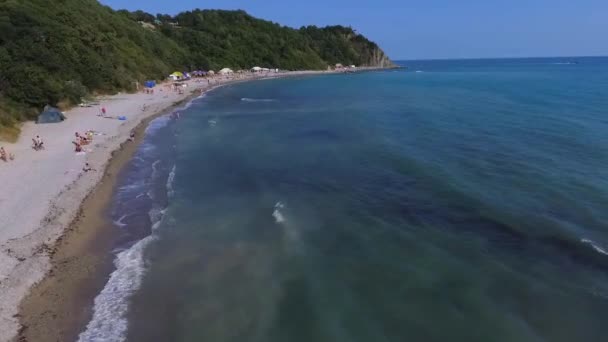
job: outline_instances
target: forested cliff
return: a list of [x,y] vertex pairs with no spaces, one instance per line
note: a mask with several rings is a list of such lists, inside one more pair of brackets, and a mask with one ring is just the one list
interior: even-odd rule
[[184,12],[174,16],[160,14],[154,15],[143,12],[116,11],[93,0],[0,0],[0,126],[9,126],[18,121],[30,118],[46,104],[77,104],[84,95],[94,92],[110,93],[120,90],[132,90],[136,83],[149,79],[163,79],[174,70],[215,69],[226,67],[241,69],[257,66],[290,70],[323,69],[336,63],[387,67],[393,64],[377,45],[348,27],[338,26],[319,28],[312,26],[295,29],[252,17],[243,11],[197,10]]

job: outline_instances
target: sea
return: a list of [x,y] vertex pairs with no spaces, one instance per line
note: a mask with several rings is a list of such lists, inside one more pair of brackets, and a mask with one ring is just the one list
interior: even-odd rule
[[132,161],[121,173],[112,201],[110,218],[121,231],[114,252],[114,271],[95,300],[92,319],[79,336],[79,341],[257,341],[261,342],[420,341],[578,341],[607,341],[608,332],[608,58],[533,58],[469,60],[404,61],[404,69],[255,81],[221,87],[175,111],[153,121]]

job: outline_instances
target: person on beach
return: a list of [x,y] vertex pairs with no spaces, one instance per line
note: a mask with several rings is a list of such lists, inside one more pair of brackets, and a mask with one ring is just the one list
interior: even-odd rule
[[75,152],[77,153],[82,152],[82,148],[81,144],[77,141],[73,141],[73,143],[75,146]]
[[8,161],[7,156],[7,154],[4,148],[5,147],[0,147],[0,159],[4,161],[5,162],[7,162]]
[[89,139],[84,135],[81,135],[77,132],[75,132],[75,136],[77,140],[80,144],[81,145],[87,145],[89,143]]
[[102,116],[105,116],[106,114],[106,108],[104,107],[101,108]]
[[37,151],[44,149],[44,144],[42,140],[38,134],[33,140],[33,149]]
[[128,139],[128,141],[132,141],[131,142],[135,140],[135,131],[132,130],[130,133],[130,135]]
[[83,168],[83,171],[86,172],[92,171],[96,171],[95,169],[91,168],[90,164],[87,162]]

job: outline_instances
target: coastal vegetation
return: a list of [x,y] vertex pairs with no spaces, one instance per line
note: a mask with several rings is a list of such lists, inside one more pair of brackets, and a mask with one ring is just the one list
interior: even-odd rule
[[225,67],[236,69],[247,69],[255,65],[288,70],[323,69],[336,63],[375,66],[387,66],[391,63],[379,47],[349,27],[335,26],[320,28],[311,26],[295,29],[252,17],[243,11],[197,10],[180,13],[174,16],[122,10],[116,11],[93,0],[64,0],[58,1],[38,0],[0,1],[0,127],[9,127],[20,121],[34,118],[41,108],[48,104],[67,107],[79,103],[84,96],[134,90],[138,84],[148,79],[162,80],[174,70],[215,70]]

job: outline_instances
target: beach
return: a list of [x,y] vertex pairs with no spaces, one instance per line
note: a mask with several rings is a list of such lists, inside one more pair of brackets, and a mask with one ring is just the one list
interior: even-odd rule
[[[111,192],[114,175],[129,157],[143,134],[146,122],[151,118],[164,113],[177,104],[199,95],[204,91],[229,83],[253,79],[309,74],[309,72],[258,75],[250,74],[216,78],[209,84],[206,79],[186,81],[187,87],[183,92],[172,91],[170,87],[158,86],[154,94],[137,93],[133,94],[120,94],[103,97],[98,105],[90,107],[77,107],[65,113],[67,120],[57,124],[37,124],[30,122],[24,124],[17,143],[1,143],[9,153],[14,154],[16,159],[0,164],[0,177],[3,183],[0,195],[0,341],[10,341],[20,330],[24,333],[35,329],[31,324],[21,327],[19,305],[33,286],[41,281],[53,268],[54,255],[82,256],[92,252],[97,248],[104,252],[102,240],[96,232],[106,227],[101,214]],[[72,143],[75,132],[83,133],[90,130],[95,132],[92,143],[84,146],[84,153],[75,153]],[[32,150],[32,139],[39,135],[44,141],[45,150],[37,151]],[[49,310],[64,302],[59,296],[54,302],[47,302]],[[72,297],[69,287],[62,283],[59,287],[67,290],[63,292],[66,298]],[[136,141],[128,141],[132,130],[136,130]],[[89,265],[98,265],[96,261],[85,262],[81,257],[76,260]],[[106,109],[108,118],[100,116],[102,106]],[[85,162],[94,170],[84,173]],[[87,271],[87,267],[81,265],[73,268]],[[68,246],[66,251],[58,252],[58,247]],[[118,116],[125,116],[126,120],[117,120]],[[42,305],[32,305],[36,309],[41,309]],[[48,311],[44,306],[43,311],[48,315]],[[56,276],[52,271],[49,278]],[[110,160],[116,160],[113,167]],[[52,320],[48,324],[57,324]],[[65,234],[76,231],[80,233]]]

